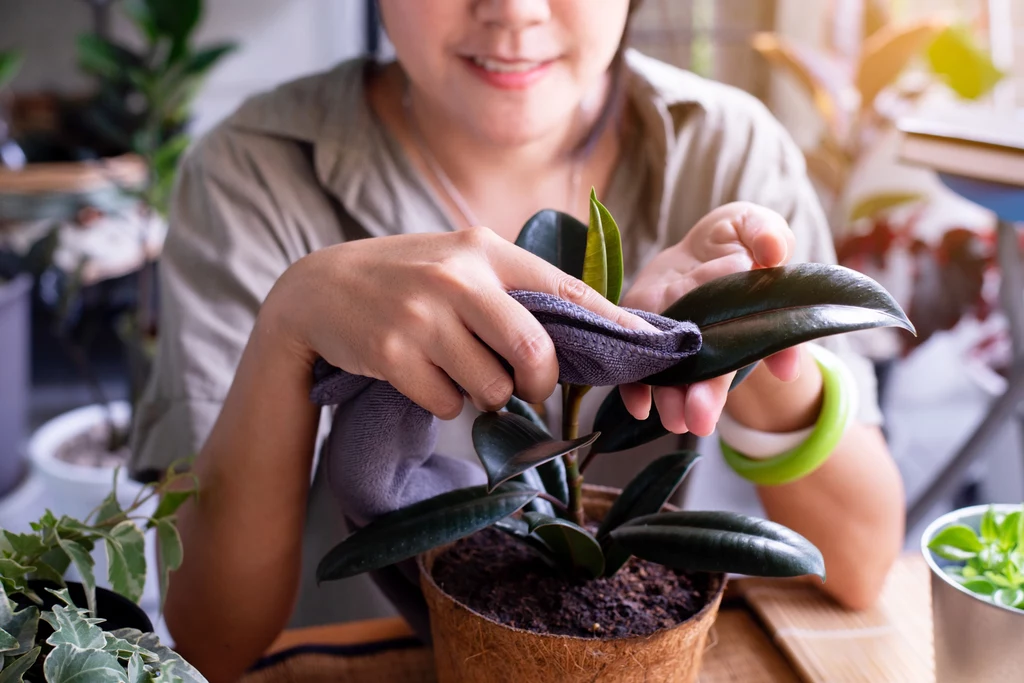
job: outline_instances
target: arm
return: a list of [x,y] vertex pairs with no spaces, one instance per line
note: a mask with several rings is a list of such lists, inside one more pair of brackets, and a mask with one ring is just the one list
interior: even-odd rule
[[[904,493],[901,478],[878,426],[854,422],[825,464],[802,480],[775,487],[758,487],[758,494],[768,516],[804,535],[822,551],[827,569],[827,580],[822,588],[842,604],[853,609],[869,608],[877,599],[888,571],[900,552],[904,535]],[[725,407],[733,418],[755,430],[783,432],[813,425],[820,404],[821,376],[816,364],[806,351],[800,357],[800,376],[792,382],[781,382],[762,365],[732,393]]]

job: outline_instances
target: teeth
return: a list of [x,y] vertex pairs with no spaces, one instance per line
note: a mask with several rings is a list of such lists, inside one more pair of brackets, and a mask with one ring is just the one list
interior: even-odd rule
[[516,73],[529,71],[540,66],[541,62],[529,61],[506,62],[477,57],[473,57],[473,62],[488,71],[499,73]]

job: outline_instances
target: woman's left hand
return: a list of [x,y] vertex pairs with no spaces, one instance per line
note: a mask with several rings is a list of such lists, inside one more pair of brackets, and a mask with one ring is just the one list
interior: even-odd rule
[[[779,266],[786,263],[793,251],[795,237],[784,218],[774,211],[745,201],[722,206],[709,213],[677,244],[663,251],[640,272],[634,284],[621,300],[621,306],[659,313],[695,287],[722,276],[754,269]],[[734,373],[684,387],[653,387],[653,399],[665,428],[679,435],[688,431],[702,437],[713,433],[726,401]],[[642,384],[621,385],[620,390],[626,407],[636,419],[646,419],[651,409],[652,387]],[[778,353],[764,360],[765,367],[779,380],[790,381],[798,377],[800,358],[798,346]]]

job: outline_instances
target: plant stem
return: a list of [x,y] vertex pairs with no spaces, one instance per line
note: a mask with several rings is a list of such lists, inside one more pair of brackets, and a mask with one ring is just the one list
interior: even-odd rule
[[567,512],[569,508],[564,502],[555,496],[542,491],[538,493],[538,497],[552,503],[557,508],[565,512]]
[[[582,503],[582,488],[583,480],[578,465],[578,451],[575,450],[563,455],[569,491],[569,513],[573,522],[583,527],[585,521]],[[562,439],[571,440],[578,437],[578,415],[583,395],[586,393],[587,387],[569,385],[563,387]]]

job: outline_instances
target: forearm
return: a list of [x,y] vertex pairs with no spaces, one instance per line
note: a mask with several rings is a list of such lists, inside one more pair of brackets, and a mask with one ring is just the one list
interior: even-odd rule
[[200,497],[180,510],[179,524],[184,550],[184,563],[172,576],[166,607],[166,620],[178,649],[213,682],[235,680],[266,648],[286,624],[294,603],[299,578],[302,538],[318,413],[308,396],[311,381],[308,362],[282,342],[285,336],[273,314],[264,309],[258,318],[218,419],[193,468],[199,479]]
[[[904,494],[900,476],[879,429],[854,422],[825,463],[805,478],[785,485],[757,488],[768,517],[804,535],[820,549],[825,559],[827,578],[824,589],[843,604],[853,608],[863,608],[873,604],[890,567],[901,549],[904,532]],[[800,377],[792,382],[779,382],[761,366],[731,395],[727,407],[731,415],[749,427],[763,431],[786,432],[810,426],[817,419],[821,405],[821,375],[811,354],[802,352]]]

